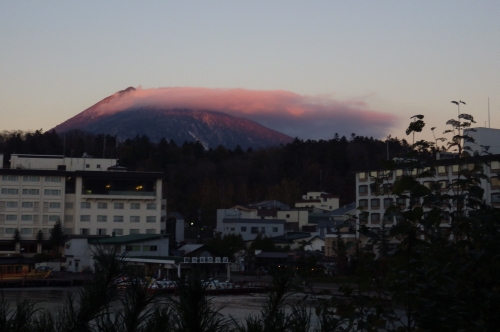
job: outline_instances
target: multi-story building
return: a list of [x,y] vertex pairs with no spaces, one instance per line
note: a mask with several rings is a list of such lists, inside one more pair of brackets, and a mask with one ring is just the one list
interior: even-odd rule
[[[67,158],[63,156],[28,155],[11,155],[10,168],[0,168],[0,252],[8,253],[15,250],[11,243],[16,229],[20,230],[22,241],[21,249],[26,253],[37,252],[35,240],[40,229],[44,233],[45,240],[49,238],[51,230],[57,221],[61,220],[66,234],[99,235],[160,234],[165,226],[161,221],[165,218],[166,201],[162,199],[162,173],[144,172],[129,172],[123,167],[117,166],[117,159],[100,159],[87,156],[80,158]],[[3,156],[0,154],[0,165],[3,165]]]
[[[422,203],[418,198],[411,202],[410,199],[392,196],[391,189],[395,181],[405,175],[417,175],[424,171],[433,171],[433,177],[427,177],[419,179],[422,184],[430,188],[433,183],[439,184],[442,192],[452,194],[459,188],[453,186],[453,180],[458,178],[460,169],[474,169],[474,163],[466,163],[456,158],[420,163],[418,167],[413,166],[409,167],[407,163],[401,161],[393,171],[383,170],[362,171],[356,173],[356,189],[357,205],[361,209],[357,214],[357,230],[363,224],[375,232],[379,230],[383,222],[389,228],[396,222],[397,216],[385,216],[384,211],[393,204],[406,207],[411,203],[414,206]],[[480,163],[483,167],[483,172],[487,179],[481,180],[481,186],[484,190],[483,198],[485,203],[500,207],[500,155],[480,156]],[[456,207],[456,202],[451,202],[451,207],[443,210],[441,227],[447,227],[451,220],[450,214]],[[375,178],[382,178],[386,194],[382,196],[376,195],[379,191],[376,184]],[[359,240],[366,245],[366,240],[357,233]],[[392,240],[393,244],[397,242],[396,238]],[[424,212],[429,208],[423,206]]]

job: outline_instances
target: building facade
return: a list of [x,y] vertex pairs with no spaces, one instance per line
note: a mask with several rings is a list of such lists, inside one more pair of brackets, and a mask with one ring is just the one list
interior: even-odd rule
[[[0,252],[16,251],[14,247],[9,250],[7,243],[11,242],[16,229],[20,231],[22,239],[26,245],[35,240],[40,229],[43,233],[47,240],[55,223],[60,219],[66,234],[100,235],[160,234],[165,226],[162,222],[166,214],[166,201],[162,199],[162,173],[140,172],[129,172],[117,165],[117,159],[67,158],[62,156],[12,155],[10,168],[0,168],[0,244],[3,243],[7,246],[0,248]],[[26,253],[32,253],[30,248]]]

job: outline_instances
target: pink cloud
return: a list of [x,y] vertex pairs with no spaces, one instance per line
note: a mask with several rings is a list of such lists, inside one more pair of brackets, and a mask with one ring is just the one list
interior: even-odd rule
[[139,87],[135,90],[115,94],[116,98],[112,98],[96,110],[99,113],[114,113],[128,108],[144,106],[163,108],[180,108],[219,111],[227,114],[252,120],[265,126],[284,133],[290,136],[305,139],[331,139],[335,133],[348,136],[352,133],[365,136],[384,137],[392,127],[397,124],[399,118],[392,114],[371,110],[366,102],[355,100],[336,100],[329,96],[306,96],[287,91],[279,90],[272,91],[237,89],[215,89],[188,87],[143,89]]

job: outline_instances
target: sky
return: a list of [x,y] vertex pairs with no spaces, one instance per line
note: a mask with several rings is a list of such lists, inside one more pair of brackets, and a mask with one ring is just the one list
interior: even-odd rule
[[[47,0],[38,2],[18,1],[0,1],[0,131],[50,129],[81,112],[107,96],[131,86],[141,91],[210,91],[212,99],[236,94],[245,95],[244,101],[262,97],[260,110],[242,106],[241,115],[301,139],[330,139],[336,134],[349,136],[353,133],[383,139],[388,136],[403,138],[411,116],[423,113],[428,124],[421,137],[431,139],[430,127],[437,127],[437,133],[448,129],[444,122],[457,116],[457,107],[451,100],[464,100],[459,111],[473,115],[479,126],[500,127],[500,1],[488,1],[310,1],[106,1],[64,2]],[[488,97],[490,106],[490,120],[488,124]]]

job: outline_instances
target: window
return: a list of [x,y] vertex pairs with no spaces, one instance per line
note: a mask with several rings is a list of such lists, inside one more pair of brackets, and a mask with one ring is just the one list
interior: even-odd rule
[[406,204],[406,199],[404,198],[397,198],[397,205],[401,206],[405,206]]
[[87,228],[80,228],[80,234],[83,235],[88,235],[90,234],[90,230]]
[[500,188],[500,178],[497,176],[493,177],[491,177],[491,187],[497,189],[495,188]]
[[18,206],[18,202],[12,201],[7,201],[6,203],[6,207],[9,208],[17,208]]
[[359,214],[359,220],[361,223],[365,223],[367,222],[368,214],[367,212],[363,212]]
[[45,178],[45,182],[61,182],[61,177],[53,176],[46,176]]
[[393,184],[389,183],[385,183],[387,184],[383,184],[382,189],[383,187],[383,193],[386,194],[391,194],[393,189]]
[[90,164],[86,164],[85,166],[86,168],[90,168]]
[[367,175],[366,172],[362,172],[358,173],[358,179],[361,180],[365,180],[367,179]]
[[19,191],[17,190],[19,189],[9,188],[2,188],[1,191],[2,194],[15,195],[17,195]]
[[148,203],[147,205],[147,209],[150,210],[156,210],[156,203]]
[[442,180],[438,181],[438,182],[442,191],[445,191],[449,189],[449,185],[448,180]]
[[106,229],[104,228],[98,228],[97,231],[97,235],[106,235]]
[[251,227],[251,233],[253,234],[257,234],[258,232],[258,227]]
[[411,206],[415,205],[419,205],[420,203],[420,198],[418,197],[410,197],[410,204]]
[[105,215],[98,215],[97,218],[97,222],[107,222],[107,216]]
[[17,228],[6,228],[5,230],[5,234],[14,234],[16,229]]
[[459,169],[459,165],[453,165],[452,168],[452,172],[456,174],[457,172],[458,174]]
[[2,188],[2,194],[7,195],[16,195],[20,192],[19,191],[18,189],[10,188]]
[[278,227],[273,227],[272,230],[273,233],[277,233],[278,231]]
[[500,193],[492,193],[491,196],[491,203],[494,204],[500,204]]
[[390,207],[393,203],[393,198],[384,198],[384,208],[386,208],[386,209]]
[[113,222],[123,222],[124,218],[123,216],[116,216],[116,214],[113,218]]
[[370,191],[372,195],[379,195],[380,191],[380,184],[376,183],[372,183],[374,184],[370,184]]
[[403,175],[403,171],[402,169],[398,169],[397,171],[396,169],[396,177],[398,178],[402,176]]
[[134,234],[138,234],[140,233],[139,229],[130,229],[129,234],[132,234],[130,235]]
[[21,217],[21,221],[32,221],[33,219],[33,215],[22,215]]
[[147,216],[146,218],[146,222],[152,223],[156,222],[156,216]]
[[247,227],[241,227],[241,232],[246,232],[247,231]]
[[22,192],[23,195],[39,195],[39,189],[23,189]]
[[359,207],[363,209],[368,207],[368,200],[366,199],[362,199],[360,200],[359,201]]
[[499,170],[500,168],[500,161],[492,161],[491,164],[491,170]]
[[90,222],[90,215],[81,215],[80,217],[80,221],[83,222]]
[[139,245],[126,245],[125,248],[126,251],[131,251],[140,252],[141,250],[141,246]]
[[68,209],[73,209],[73,205],[74,206],[72,202],[66,202],[65,204],[65,208]]
[[44,191],[44,195],[51,195],[55,196],[57,195],[61,195],[61,190],[57,189],[45,189]]
[[383,221],[385,222],[392,223],[393,221],[393,214],[391,213],[387,214],[384,214],[383,217]]
[[140,203],[130,203],[130,209],[134,210],[138,209],[136,210],[140,209]]
[[158,249],[156,245],[143,245],[142,248],[143,251],[146,252],[154,252],[158,251]]
[[369,173],[370,177],[374,178],[378,176],[378,172],[376,171],[372,171]]
[[60,202],[50,202],[49,204],[49,208],[52,209],[60,209]]
[[373,213],[370,215],[370,219],[371,223],[380,223],[380,213]]
[[28,234],[32,234],[32,228],[21,228],[21,234],[26,235]]
[[431,187],[433,187],[433,183],[435,182],[431,181],[424,181],[423,184],[424,186],[430,189],[434,189]]
[[107,209],[107,203],[103,202],[98,202],[97,207],[99,209]]
[[447,167],[445,166],[438,166],[437,170],[439,175],[446,175],[447,173]]
[[90,209],[91,207],[91,203],[89,202],[81,202],[81,209]]
[[233,227],[232,226],[230,230],[232,231],[235,231],[235,228]]
[[5,220],[8,221],[16,221],[18,220],[17,215],[11,215],[7,214],[5,217]]
[[359,188],[359,194],[362,195],[366,195],[368,192],[368,186],[366,185],[360,185]]
[[146,229],[146,234],[156,234],[156,230],[154,229]]
[[101,165],[99,164],[97,164],[96,168],[99,169],[101,168]]
[[40,177],[38,176],[23,176],[23,182],[38,182],[40,181]]
[[19,181],[19,177],[18,176],[10,175],[3,175],[2,178],[3,181]]
[[286,218],[290,218],[290,214],[288,214],[287,213]]
[[50,221],[55,222],[59,220],[61,218],[57,215],[49,215],[48,217],[48,221]]
[[122,236],[123,234],[123,229],[114,229],[111,231],[115,234],[114,235],[118,236]]
[[371,207],[372,209],[376,209],[380,208],[380,199],[371,199]]
[[33,208],[34,205],[33,202],[22,202],[22,208]]
[[265,227],[261,227],[261,233],[265,233]]
[[114,209],[124,209],[124,203],[114,203]]
[[140,222],[140,216],[130,216],[130,222]]

